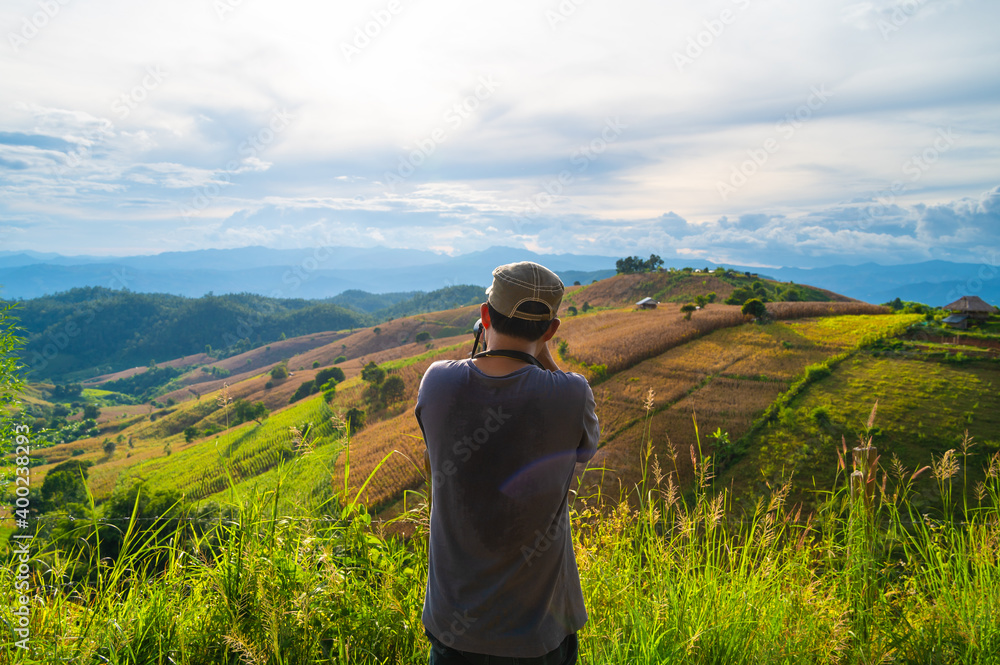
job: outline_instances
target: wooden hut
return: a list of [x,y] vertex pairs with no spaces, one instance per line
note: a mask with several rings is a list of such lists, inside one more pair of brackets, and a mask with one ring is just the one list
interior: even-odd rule
[[656,309],[659,303],[650,297],[647,297],[635,303],[636,308],[641,310],[650,309]]
[[944,309],[955,313],[942,321],[955,328],[966,329],[970,323],[983,322],[987,320],[989,316],[996,313],[997,309],[977,296],[965,296],[944,307]]

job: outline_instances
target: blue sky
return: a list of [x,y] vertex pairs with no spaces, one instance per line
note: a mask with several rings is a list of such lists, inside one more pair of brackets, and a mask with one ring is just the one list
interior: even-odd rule
[[1000,245],[1000,3],[987,0],[766,1],[536,0],[478,3],[443,0],[379,0],[349,3],[249,0],[104,1],[5,0],[0,12],[0,249],[120,255],[215,247],[390,246],[462,253],[500,244],[547,252],[681,256],[752,265],[820,266],[841,263],[982,260]]

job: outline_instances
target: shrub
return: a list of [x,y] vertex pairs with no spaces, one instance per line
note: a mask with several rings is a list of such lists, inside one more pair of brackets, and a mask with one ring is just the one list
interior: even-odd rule
[[292,403],[306,397],[315,392],[315,380],[307,380],[300,385],[290,399],[289,402]]
[[317,385],[322,386],[330,382],[336,383],[343,382],[346,378],[343,370],[338,367],[332,367],[321,370],[316,374],[315,381]]
[[415,341],[418,342],[423,342],[427,341],[431,339],[431,334],[427,331],[422,331],[416,334]]
[[270,373],[272,379],[277,381],[281,381],[288,378],[289,374],[288,372],[287,365],[282,363],[273,368]]
[[363,369],[361,373],[362,380],[374,385],[380,385],[385,379],[386,375],[386,371],[377,365],[374,361],[370,361]]
[[752,298],[744,303],[741,309],[741,313],[745,316],[751,316],[758,319],[766,317],[767,313],[767,308],[761,300],[756,298]]
[[401,377],[393,375],[385,379],[380,388],[380,397],[385,404],[395,403],[403,398],[405,391],[405,383]]
[[346,356],[342,355],[340,355],[334,360],[334,364],[338,364],[346,361],[347,360]]

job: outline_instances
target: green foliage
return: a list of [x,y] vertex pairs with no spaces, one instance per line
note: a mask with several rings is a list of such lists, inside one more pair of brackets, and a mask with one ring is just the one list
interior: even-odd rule
[[567,312],[572,316],[576,316],[578,313],[578,309],[574,306],[570,306],[567,308]]
[[58,376],[98,366],[114,371],[147,364],[150,358],[174,358],[201,352],[210,344],[216,357],[225,357],[277,340],[280,334],[302,335],[320,330],[340,329],[370,325],[370,317],[330,303],[295,299],[277,299],[251,294],[210,295],[195,299],[163,294],[145,294],[95,287],[73,289],[65,293],[22,301],[22,323],[29,334],[24,358],[35,379]]
[[183,433],[185,438],[186,442],[190,443],[198,437],[200,433],[198,428],[192,425],[184,429]]
[[365,410],[358,407],[352,407],[345,413],[345,420],[351,434],[363,428],[366,423],[366,414]]
[[420,331],[415,337],[415,341],[419,343],[421,342],[425,342],[431,339],[431,334],[427,331]]
[[272,368],[270,374],[273,380],[277,381],[281,381],[287,379],[289,375],[287,364],[283,362],[279,364]]
[[316,384],[322,386],[330,382],[337,383],[345,381],[345,374],[341,368],[335,367],[330,367],[317,372],[315,379]]
[[40,490],[39,502],[31,507],[42,514],[50,511],[63,510],[73,504],[83,504],[87,503],[86,481],[89,476],[89,468],[94,465],[92,461],[68,460],[53,467],[46,475]]
[[106,455],[111,456],[116,451],[117,445],[114,441],[109,438],[105,438],[102,443],[102,448]]
[[289,400],[291,404],[302,399],[318,391],[318,387],[314,380],[308,380],[301,383]]
[[347,357],[343,355],[339,355],[334,361],[334,364],[339,364],[346,361]]
[[565,340],[560,340],[558,344],[557,350],[559,357],[565,359],[568,353],[568,342]]
[[100,409],[96,405],[90,404],[84,405],[83,413],[83,417],[86,418],[92,419],[96,421],[100,414]]
[[54,401],[71,401],[77,399],[82,394],[82,386],[79,384],[70,384],[60,385],[58,384],[53,386],[51,394],[51,399]]
[[464,306],[483,303],[484,297],[484,290],[483,286],[465,285],[457,285],[440,289],[427,293],[419,293],[406,300],[373,312],[372,317],[379,321],[384,321],[419,314],[452,309]]
[[631,274],[654,271],[662,267],[663,261],[658,255],[651,254],[648,260],[644,260],[637,256],[625,257],[616,261],[616,270],[617,274]]
[[405,383],[402,378],[396,375],[390,375],[382,383],[379,390],[380,397],[383,403],[387,405],[395,403],[402,399],[405,393]]
[[698,306],[693,303],[689,302],[681,306],[680,311],[686,315],[683,317],[687,320],[691,320],[692,313],[698,309]]
[[232,406],[234,421],[233,425],[252,420],[259,423],[268,416],[269,412],[265,404],[259,401],[251,403],[243,399],[237,399]]
[[767,311],[766,307],[762,301],[756,298],[752,298],[744,303],[741,309],[741,313],[745,316],[749,316],[760,319],[767,317]]
[[376,386],[380,385],[386,379],[386,370],[378,366],[374,361],[369,361],[362,370],[361,375],[362,380],[368,383]]
[[584,302],[583,306],[581,307],[581,311],[585,313],[589,311],[592,308],[589,302]]
[[607,364],[593,364],[588,367],[590,374],[590,379],[591,383],[596,383],[605,380],[608,376]]
[[172,367],[163,367],[161,368],[153,368],[132,376],[107,382],[101,386],[105,389],[131,395],[144,401],[155,395],[173,379],[183,374],[185,370]]

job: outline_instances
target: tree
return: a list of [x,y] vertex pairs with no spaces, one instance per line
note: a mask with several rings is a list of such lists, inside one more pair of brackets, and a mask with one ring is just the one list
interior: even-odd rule
[[387,377],[381,385],[380,391],[380,395],[383,402],[388,405],[397,402],[403,398],[405,391],[405,383],[402,378],[396,375],[392,375]]
[[681,306],[680,311],[685,313],[684,320],[690,320],[693,312],[696,311],[697,307],[693,302],[689,302]]
[[366,413],[364,410],[357,407],[353,407],[348,410],[345,416],[345,419],[350,435],[364,427],[366,418]]
[[193,441],[199,436],[199,432],[198,428],[192,425],[184,429],[183,432],[185,439],[187,443],[191,443]]
[[578,309],[574,306],[570,306],[566,309],[570,315],[575,316],[578,314]]
[[86,481],[89,475],[89,468],[93,465],[92,461],[69,460],[56,466],[47,473],[40,489],[40,501],[37,505],[37,509],[41,513],[57,510],[66,510],[69,505],[76,503],[83,504],[87,503]]
[[346,361],[347,360],[346,356],[342,355],[340,355],[334,360],[334,364],[338,364]]
[[100,410],[98,406],[91,404],[84,405],[83,414],[84,419],[90,419],[97,420],[100,414]]
[[421,331],[416,335],[415,340],[417,342],[422,342],[430,340],[431,336],[430,332],[426,331]]
[[343,370],[338,367],[331,367],[319,371],[316,375],[315,380],[317,385],[322,386],[330,382],[335,383],[343,382],[346,377]]
[[270,372],[272,379],[279,381],[287,379],[289,375],[287,367],[283,362],[274,367]]
[[269,411],[264,403],[259,401],[252,403],[246,400],[240,399],[233,404],[234,414],[238,422],[244,422],[253,420],[262,425],[262,420],[269,415]]
[[374,326],[373,331],[375,335],[380,335],[381,331],[381,328],[379,327],[375,327]]
[[589,302],[585,302],[581,308],[581,309],[584,313],[588,312],[591,308]]
[[361,374],[362,380],[374,385],[380,385],[385,379],[386,375],[386,371],[377,365],[374,361],[370,361],[362,370]]
[[116,451],[117,445],[114,441],[106,437],[102,443],[102,447],[106,455],[111,456]]
[[643,272],[647,269],[647,262],[637,256],[632,256],[616,260],[616,272],[619,274],[633,274]]
[[658,255],[651,254],[649,259],[645,263],[645,270],[651,272],[656,270],[662,267],[664,262]]
[[704,307],[708,302],[708,295],[697,295],[694,300],[694,303],[699,307]]
[[304,398],[316,391],[315,388],[315,380],[307,380],[300,385],[292,396],[289,401],[291,403]]
[[767,315],[767,310],[765,304],[759,299],[754,298],[745,302],[742,307],[741,312],[744,316],[750,316],[759,319],[765,318]]

